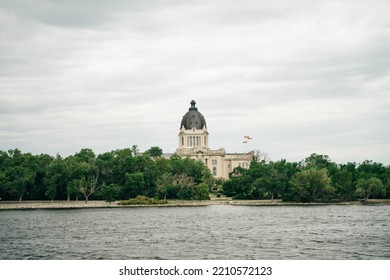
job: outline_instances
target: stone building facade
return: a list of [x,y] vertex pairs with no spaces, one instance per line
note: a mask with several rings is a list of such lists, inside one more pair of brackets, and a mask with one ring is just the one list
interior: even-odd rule
[[224,148],[213,150],[209,148],[209,134],[204,116],[198,111],[195,101],[191,101],[189,110],[183,117],[180,126],[180,131],[178,135],[178,147],[176,151],[176,154],[182,157],[188,157],[202,162],[208,167],[215,178],[228,178],[230,173],[232,172],[234,168],[239,167],[248,168],[253,156],[253,152],[247,153],[226,153]]

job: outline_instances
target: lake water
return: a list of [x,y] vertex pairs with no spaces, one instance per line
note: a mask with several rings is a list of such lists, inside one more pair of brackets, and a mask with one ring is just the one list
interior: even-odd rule
[[50,210],[14,210],[0,211],[0,259],[112,259],[116,260],[129,259],[390,259],[390,205],[372,206],[313,206],[269,207],[214,205],[205,207],[154,207],[98,209]]

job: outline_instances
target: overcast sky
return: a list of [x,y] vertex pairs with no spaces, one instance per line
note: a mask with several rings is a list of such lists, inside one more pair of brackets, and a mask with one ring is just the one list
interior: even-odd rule
[[[358,162],[368,159],[390,165],[390,0],[315,1],[305,0],[290,1],[272,0],[207,0],[201,1],[169,0],[165,1],[131,0],[104,1],[100,0],[0,0],[0,150],[18,148],[25,152],[70,155],[85,147],[90,148],[99,153],[138,145],[141,152],[152,146],[160,146],[164,152],[174,152],[178,144],[178,135],[181,119],[194,99],[200,112],[205,116],[210,136],[210,147],[214,149],[224,147],[227,152],[242,152],[254,149],[266,152],[272,160],[300,161],[312,153],[325,154],[337,163]],[[254,137],[248,144],[242,144],[245,134]]]

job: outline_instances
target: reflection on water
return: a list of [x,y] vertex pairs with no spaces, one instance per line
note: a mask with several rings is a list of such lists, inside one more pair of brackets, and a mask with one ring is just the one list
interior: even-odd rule
[[0,211],[0,259],[390,259],[390,206],[340,206],[284,207],[254,207],[217,205],[205,207],[151,208],[90,209],[5,211]]

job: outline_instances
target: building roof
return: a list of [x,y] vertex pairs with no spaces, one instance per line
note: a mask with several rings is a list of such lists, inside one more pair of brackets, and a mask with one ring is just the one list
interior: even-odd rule
[[195,108],[196,103],[193,99],[190,104],[191,104],[191,107],[190,107],[188,112],[184,115],[181,122],[180,129],[184,127],[187,130],[194,128],[199,129],[207,128],[206,122],[204,117],[198,110],[196,106]]

